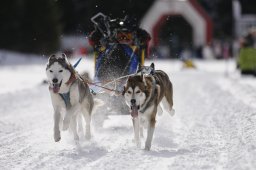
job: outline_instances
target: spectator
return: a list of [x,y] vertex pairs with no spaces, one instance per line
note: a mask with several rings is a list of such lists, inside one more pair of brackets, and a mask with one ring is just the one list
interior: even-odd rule
[[243,41],[243,47],[251,47],[256,48],[256,28],[252,28],[244,38]]

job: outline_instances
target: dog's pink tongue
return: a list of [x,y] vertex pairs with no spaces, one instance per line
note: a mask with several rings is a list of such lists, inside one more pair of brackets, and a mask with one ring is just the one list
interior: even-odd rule
[[136,106],[132,106],[131,109],[131,115],[133,118],[138,117],[138,107]]
[[58,93],[60,88],[57,86],[53,86],[53,91],[54,93]]

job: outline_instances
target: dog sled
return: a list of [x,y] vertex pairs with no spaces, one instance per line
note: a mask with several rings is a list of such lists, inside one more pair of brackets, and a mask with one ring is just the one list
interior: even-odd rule
[[[148,42],[151,39],[149,34],[144,30],[139,28],[136,22],[136,20],[127,16],[123,18],[112,19],[109,17],[101,13],[99,13],[91,18],[94,28],[93,32],[89,36],[89,43],[93,46],[94,52],[95,71],[94,80],[95,82],[99,82],[100,84],[95,85],[96,91],[100,90],[102,91],[109,92],[113,91],[114,93],[122,91],[127,77],[130,75],[135,73],[137,68],[138,64],[144,65],[144,60],[147,55]],[[125,105],[124,100],[117,96],[112,96],[106,95],[103,101],[108,101],[108,106],[122,112],[128,112]]]

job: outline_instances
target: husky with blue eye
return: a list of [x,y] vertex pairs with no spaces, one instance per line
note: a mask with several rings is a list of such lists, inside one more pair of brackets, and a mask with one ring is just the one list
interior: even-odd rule
[[54,111],[54,138],[55,142],[59,142],[61,138],[60,129],[60,125],[62,125],[62,130],[67,130],[69,127],[73,132],[75,140],[79,140],[77,129],[77,125],[82,121],[82,117],[84,117],[86,123],[85,130],[85,137],[89,140],[91,136],[90,125],[91,121],[91,117],[94,106],[94,100],[89,88],[86,82],[81,78],[67,59],[65,54],[56,55],[49,56],[48,62],[46,68],[46,72],[48,80],[49,86],[49,90],[51,97],[53,107]]
[[167,74],[160,70],[155,70],[153,62],[150,66],[139,66],[137,70],[137,74],[129,77],[124,87],[123,94],[125,98],[127,104],[130,108],[132,119],[133,117],[134,136],[137,146],[141,147],[140,146],[140,139],[143,135],[143,127],[147,127],[147,136],[145,144],[145,150],[150,150],[156,121],[156,115],[159,110],[160,102],[162,102],[164,107],[170,114],[172,116],[174,115],[173,102],[173,87],[171,82]]

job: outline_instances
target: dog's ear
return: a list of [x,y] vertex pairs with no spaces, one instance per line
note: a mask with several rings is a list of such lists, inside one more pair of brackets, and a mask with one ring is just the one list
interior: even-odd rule
[[53,53],[49,58],[51,59],[56,57],[55,53],[54,55]]
[[64,62],[69,64],[67,65],[71,65],[65,53],[62,53],[61,55],[61,59],[63,59],[63,61],[66,61]]
[[46,66],[47,66],[46,69],[47,70],[52,63],[56,60],[56,55],[52,54],[48,59],[48,62]]
[[147,85],[145,76],[146,78],[146,75],[144,74],[142,74],[142,81],[144,84],[146,88]]
[[124,97],[125,91],[125,86],[123,86],[122,96],[123,95]]
[[141,71],[141,67],[142,67],[140,63],[139,63],[137,67],[137,73]]
[[48,62],[55,60],[53,59],[56,59],[56,56],[57,55],[53,54],[49,57]]
[[155,70],[155,66],[154,63],[151,63],[150,67],[154,69],[152,70]]
[[61,55],[61,59],[62,59],[67,62],[68,62],[68,61],[67,57],[65,53],[62,53]]
[[62,58],[67,58],[66,54],[64,53],[61,54]]
[[141,71],[141,74],[139,74],[142,81],[143,81],[143,76],[144,78],[143,74],[144,75]]

